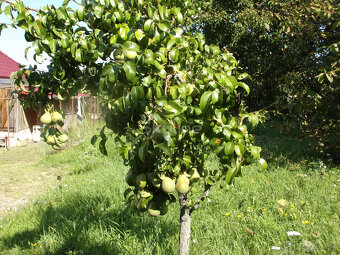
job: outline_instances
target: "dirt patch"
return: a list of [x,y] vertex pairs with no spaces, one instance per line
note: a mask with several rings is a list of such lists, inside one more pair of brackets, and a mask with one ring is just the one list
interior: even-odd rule
[[0,151],[0,201],[0,218],[1,218],[16,211],[21,207],[34,200],[43,194],[49,189],[57,185],[57,176],[65,173],[66,169],[65,167],[59,167],[55,168],[51,167],[43,167],[38,164],[44,157],[44,145],[41,143],[29,143],[23,146],[13,148],[9,151],[2,149]]

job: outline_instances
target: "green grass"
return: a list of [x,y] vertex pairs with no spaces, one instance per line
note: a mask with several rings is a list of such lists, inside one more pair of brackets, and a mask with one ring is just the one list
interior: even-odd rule
[[[246,167],[243,172],[243,178],[237,178],[235,186],[228,192],[214,187],[209,197],[192,216],[191,254],[233,254],[340,254],[340,233],[339,220],[340,168],[326,158],[320,159],[314,148],[313,141],[298,138],[293,131],[286,133],[272,127],[255,129],[257,139],[263,148],[263,155],[270,165],[267,171],[261,173],[256,165]],[[109,145],[109,157],[102,156],[89,143],[88,139],[59,153],[48,155],[35,167],[39,168],[67,166],[69,174],[63,174],[55,189],[50,189],[32,204],[0,221],[0,254],[151,254],[177,254],[178,246],[179,216],[179,204],[172,204],[167,215],[157,218],[152,218],[145,214],[140,215],[130,210],[124,201],[123,194],[127,186],[124,182],[124,176],[127,169],[123,164],[113,144]],[[288,236],[286,231],[299,231],[301,236]],[[281,207],[277,201],[283,199],[289,202],[286,206]],[[281,247],[280,251],[271,250],[272,245]]]

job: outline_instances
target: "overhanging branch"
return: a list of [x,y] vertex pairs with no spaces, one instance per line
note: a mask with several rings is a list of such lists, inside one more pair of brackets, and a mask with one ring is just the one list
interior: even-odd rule
[[[39,12],[37,9],[35,9],[28,7],[25,6],[25,8],[32,11]],[[13,5],[15,4],[7,0],[2,0],[2,2],[9,3],[7,4]]]
[[200,207],[201,203],[202,202],[208,197],[210,190],[210,189],[212,185],[208,184],[205,181],[205,188],[203,194],[201,196],[194,204],[189,210],[189,214],[190,214],[195,210],[196,210]]

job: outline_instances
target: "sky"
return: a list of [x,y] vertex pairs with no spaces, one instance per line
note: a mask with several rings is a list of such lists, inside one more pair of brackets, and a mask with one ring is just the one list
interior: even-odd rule
[[[39,69],[46,70],[46,66],[48,65],[48,61],[41,65],[38,64],[32,59],[33,54],[28,53],[28,61],[25,57],[25,49],[32,44],[25,41],[24,36],[24,30],[20,28],[16,29],[9,27],[8,29],[4,29],[1,33],[0,38],[0,50],[8,56],[17,62],[21,64],[27,65],[31,64],[32,65],[37,64]],[[59,7],[63,4],[63,0],[23,0],[24,5],[35,9],[39,9],[44,6],[53,4],[55,7]],[[0,23],[10,23],[9,19],[8,19],[3,12],[0,16]],[[7,4],[2,4],[3,9]],[[34,12],[30,12],[33,14],[34,16]],[[33,49],[29,51],[33,52]]]

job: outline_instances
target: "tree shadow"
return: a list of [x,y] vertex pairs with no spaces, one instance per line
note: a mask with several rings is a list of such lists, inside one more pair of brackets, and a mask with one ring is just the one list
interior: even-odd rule
[[256,143],[254,143],[262,148],[262,156],[270,163],[281,166],[293,163],[319,161],[326,161],[332,163],[332,164],[337,162],[333,155],[326,153],[320,145],[319,140],[315,137],[301,132],[298,126],[293,123],[284,122],[279,120],[271,120],[250,131],[254,135]]
[[[54,247],[45,244],[44,254],[91,254],[95,255],[114,254],[135,254],[135,251],[128,250],[124,243],[126,239],[133,238],[141,245],[148,239],[157,247],[161,247],[178,232],[177,224],[172,224],[163,217],[155,218],[145,215],[139,215],[133,211],[126,205],[115,208],[113,202],[103,195],[89,196],[74,194],[74,196],[69,196],[61,202],[50,203],[43,208],[36,205],[37,209],[35,213],[39,220],[39,224],[36,225],[34,229],[19,231],[13,235],[5,238],[4,243],[8,249],[18,247],[24,250],[29,248],[29,243],[36,242],[49,242],[49,236],[57,236],[58,244]],[[171,248],[162,247],[168,249],[167,253],[172,255],[173,251]]]

